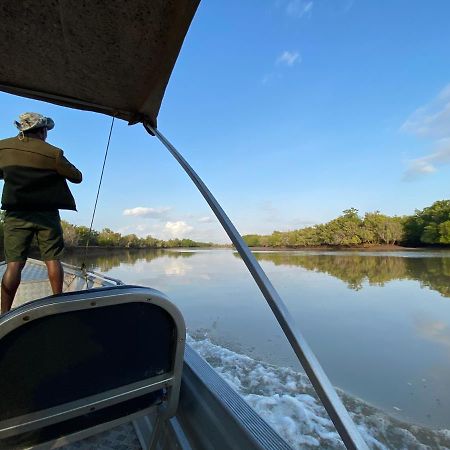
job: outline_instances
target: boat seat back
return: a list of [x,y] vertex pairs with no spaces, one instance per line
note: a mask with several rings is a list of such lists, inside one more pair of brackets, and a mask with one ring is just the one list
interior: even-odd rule
[[0,448],[12,448],[19,445],[34,445],[59,439],[65,436],[107,423],[115,424],[146,414],[157,407],[161,415],[168,418],[175,413],[178,402],[185,338],[185,326],[180,312],[162,293],[149,288],[119,286],[52,296],[28,303],[0,317],[0,385],[2,389],[0,408]]

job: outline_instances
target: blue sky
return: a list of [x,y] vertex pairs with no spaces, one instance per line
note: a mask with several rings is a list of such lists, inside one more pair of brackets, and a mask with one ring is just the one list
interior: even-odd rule
[[[363,213],[377,210],[390,215],[410,214],[440,199],[449,199],[450,157],[450,1],[286,0],[202,1],[172,75],[159,116],[159,129],[172,141],[201,176],[242,234],[294,229],[328,221],[351,206]],[[116,120],[94,227],[97,231],[107,226],[122,233],[150,234],[158,238],[187,237],[204,241],[227,242],[226,236],[198,191],[168,152],[139,125],[130,127],[124,122]],[[49,142],[64,149],[66,156],[84,172],[84,183],[72,186],[79,212],[62,212],[62,217],[75,224],[89,225],[111,119],[103,115],[73,110],[0,93],[0,136],[7,137],[16,133],[12,123],[22,111],[38,111],[53,118],[57,125],[49,134]]]

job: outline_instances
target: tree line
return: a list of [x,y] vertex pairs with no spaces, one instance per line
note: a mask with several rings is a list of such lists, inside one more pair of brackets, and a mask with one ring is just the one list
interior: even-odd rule
[[262,235],[254,234],[244,235],[243,237],[249,247],[285,247],[290,248],[330,246],[344,247],[382,245],[422,246],[429,245],[450,245],[450,200],[440,200],[421,210],[416,210],[412,216],[389,216],[382,214],[378,211],[366,213],[361,217],[357,209],[351,208],[343,211],[342,215],[326,223],[300,229],[285,232],[275,231],[270,235]]
[[[89,227],[74,225],[62,219],[61,224],[63,229],[64,241],[67,248],[85,247],[89,239],[89,246],[116,248],[142,249],[149,248],[154,249],[177,248],[211,247],[215,244],[209,243],[199,242],[189,239],[171,239],[167,241],[155,238],[149,235],[145,237],[141,238],[134,234],[123,235],[108,228],[106,228],[100,231],[92,230],[89,235]],[[0,211],[0,247],[3,247],[4,229],[3,225],[4,221],[4,211]],[[33,245],[37,244],[35,237]]]
[[[421,210],[416,210],[412,216],[389,216],[382,214],[378,211],[366,213],[362,217],[356,208],[345,209],[342,215],[326,223],[285,232],[275,231],[269,235],[248,234],[243,237],[249,247],[279,247],[294,248],[327,246],[342,247],[384,245],[422,246],[433,245],[445,246],[450,244],[450,200],[440,200]],[[165,241],[151,236],[139,237],[134,234],[123,235],[106,227],[101,231],[91,230],[88,245],[93,246],[116,248],[168,248],[211,247],[215,244],[176,238]],[[67,247],[81,247],[86,245],[89,233],[89,227],[74,225],[66,221],[62,221],[65,243]],[[0,246],[3,242],[3,222],[4,212],[0,212]]]
[[149,235],[145,237],[139,237],[135,234],[131,234],[123,235],[108,228],[105,228],[100,231],[92,230],[89,234],[89,227],[74,225],[66,221],[62,220],[61,222],[63,230],[65,245],[67,247],[85,247],[89,239],[89,246],[94,246],[114,248],[130,248],[137,249],[150,248],[154,249],[175,248],[200,247],[210,247],[214,244],[199,242],[185,238],[181,239],[177,238],[168,240],[163,240],[155,238]]

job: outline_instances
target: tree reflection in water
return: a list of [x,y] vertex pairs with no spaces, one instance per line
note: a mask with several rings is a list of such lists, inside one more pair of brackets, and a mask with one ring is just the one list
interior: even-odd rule
[[[139,260],[147,262],[163,257],[174,258],[187,258],[192,257],[195,253],[191,251],[186,251],[157,249],[153,250],[143,249],[104,249],[90,248],[84,261],[88,269],[95,270],[102,272],[106,272],[122,264],[127,265],[133,265]],[[68,251],[64,258],[64,262],[77,266],[80,266],[84,259],[84,250]]]
[[350,289],[359,290],[363,288],[363,284],[367,282],[371,285],[382,286],[388,282],[396,280],[414,280],[419,282],[422,287],[427,287],[438,292],[443,296],[450,297],[450,256],[412,257],[388,256],[384,254],[379,256],[359,254],[298,254],[286,252],[255,252],[256,258],[260,261],[269,261],[276,265],[298,266],[308,270],[325,273],[344,281]]
[[[411,280],[418,281],[422,287],[426,287],[438,292],[443,296],[450,297],[450,253],[445,253],[445,256],[430,256],[425,253],[407,257],[382,254],[378,255],[355,253],[297,253],[296,252],[253,252],[259,261],[269,261],[278,266],[298,266],[307,270],[325,273],[345,282],[350,290],[361,290],[365,283],[376,286],[382,286],[386,283],[396,280]],[[161,257],[176,258],[189,258],[195,255],[195,251],[188,251],[157,249],[153,250],[143,249],[102,249],[92,248],[88,250],[86,265],[90,268],[102,272],[106,272],[122,264],[133,265],[139,260],[149,262]],[[83,260],[83,250],[68,252],[63,261],[78,266]],[[238,253],[233,254],[239,258]]]

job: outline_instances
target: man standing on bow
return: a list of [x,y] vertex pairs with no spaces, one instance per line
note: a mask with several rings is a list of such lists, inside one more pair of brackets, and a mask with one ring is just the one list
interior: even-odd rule
[[75,201],[68,187],[66,179],[76,184],[82,181],[82,173],[64,157],[62,150],[45,142],[49,130],[53,129],[54,123],[52,119],[37,113],[24,113],[19,116],[19,121],[14,122],[19,131],[18,136],[0,141],[0,179],[4,179],[1,209],[5,210],[4,221],[4,248],[7,265],[1,284],[1,313],[9,312],[21,279],[21,273],[26,261],[33,238],[36,236],[42,258],[47,267],[50,284],[54,295],[62,292],[64,274],[60,259],[64,248],[64,244],[59,209],[76,210]]

